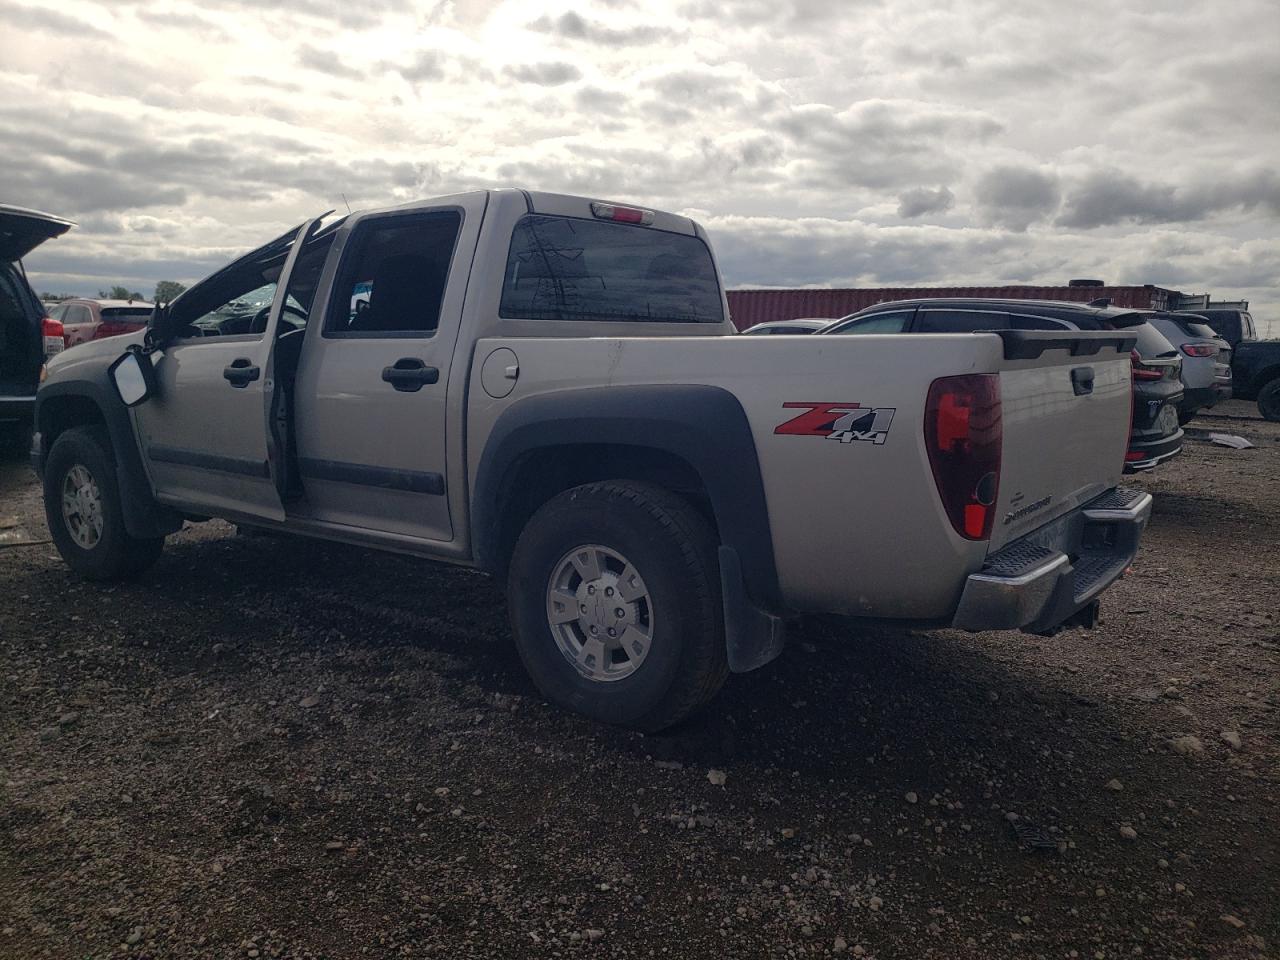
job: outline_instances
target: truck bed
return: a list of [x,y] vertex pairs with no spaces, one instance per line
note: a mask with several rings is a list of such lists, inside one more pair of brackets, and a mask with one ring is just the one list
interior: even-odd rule
[[[810,338],[683,337],[677,338],[491,338],[476,342],[468,392],[468,437],[486,438],[502,412],[532,396],[601,387],[620,388],[649,384],[705,384],[732,392],[748,419],[762,474],[780,591],[788,609],[887,618],[936,619],[953,615],[967,575],[980,569],[988,553],[1043,526],[1116,485],[1120,478],[1129,425],[1129,355],[1115,337],[1094,352],[1080,353],[1083,334],[1057,338],[1057,345],[1026,348],[1013,350],[996,334],[937,335]],[[937,493],[922,426],[930,386],[936,379],[965,374],[997,374],[1003,414],[1002,464],[994,527],[989,540],[968,540],[955,532]],[[483,364],[498,349],[515,355],[519,378],[510,394],[495,399],[484,387]],[[468,443],[469,477],[477,476],[483,443]],[[1088,393],[1076,393],[1071,372],[1090,383]]]

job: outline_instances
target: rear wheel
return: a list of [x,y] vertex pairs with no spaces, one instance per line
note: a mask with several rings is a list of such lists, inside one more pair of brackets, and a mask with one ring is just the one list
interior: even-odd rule
[[1261,415],[1269,421],[1280,422],[1280,377],[1264,385],[1258,394],[1257,403]]
[[1193,420],[1198,411],[1179,411],[1178,416],[1178,421],[1180,426],[1185,426]]
[[63,558],[75,572],[90,580],[122,579],[137,575],[155,562],[162,550],[164,538],[141,539],[130,536],[125,527],[110,438],[103,426],[84,426],[70,429],[58,436],[49,453],[44,476],[44,500],[47,523],[53,540]]
[[598,720],[646,731],[656,731],[679,722],[713,697],[727,677],[715,537],[709,525],[688,502],[659,487],[631,481],[610,481],[580,486],[559,495],[541,507],[522,531],[512,558],[508,582],[508,603],[518,651],[535,684],[550,700]]

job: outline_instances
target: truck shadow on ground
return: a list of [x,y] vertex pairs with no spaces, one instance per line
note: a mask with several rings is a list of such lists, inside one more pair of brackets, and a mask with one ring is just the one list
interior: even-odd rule
[[[763,669],[733,678],[709,708],[675,729],[651,737],[610,729],[548,706],[528,713],[539,728],[524,732],[532,742],[548,735],[595,739],[606,752],[698,766],[773,769],[865,790],[914,790],[924,797],[962,792],[971,799],[976,784],[1001,781],[1029,807],[1061,809],[1073,796],[1150,761],[1152,734],[1137,727],[1123,704],[1102,702],[1032,668],[1001,661],[983,638],[952,633],[806,622],[793,632],[785,655]],[[323,670],[327,643],[361,652],[358,667],[336,663],[328,669],[366,673],[371,682],[412,662],[485,694],[542,700],[525,674],[509,638],[502,592],[493,580],[472,571],[371,551],[286,537],[219,536],[173,541],[160,562],[137,583],[110,587],[112,616],[148,621],[181,619],[183,640],[152,643],[146,653],[161,671],[181,675],[206,669],[234,688],[236,671],[257,660],[304,651]],[[68,589],[94,594],[104,588],[78,583],[67,573]],[[209,658],[213,644],[234,648],[236,657]],[[20,593],[42,589],[19,581],[12,586]],[[1026,643],[1070,643],[1069,634],[1050,642],[1027,638]],[[48,570],[34,577],[49,588]]]

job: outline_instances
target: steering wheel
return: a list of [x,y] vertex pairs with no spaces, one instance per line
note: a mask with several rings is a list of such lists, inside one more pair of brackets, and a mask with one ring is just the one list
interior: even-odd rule
[[[258,311],[250,321],[248,333],[261,333],[265,332],[267,320],[272,306],[268,305]],[[284,318],[283,313],[292,313],[300,317],[302,322],[299,324],[288,321],[296,330],[305,326],[309,315],[302,309],[286,304],[282,309],[282,321]]]

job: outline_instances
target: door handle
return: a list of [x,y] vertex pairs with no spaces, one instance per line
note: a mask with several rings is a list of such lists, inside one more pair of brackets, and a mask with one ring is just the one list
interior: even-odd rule
[[404,392],[416,392],[425,384],[436,384],[439,379],[439,370],[435,367],[426,366],[419,358],[401,358],[392,365],[383,368],[381,376],[382,380],[392,385],[396,390]]
[[1091,394],[1094,386],[1094,371],[1092,367],[1078,367],[1071,370],[1071,378],[1074,394],[1078,396]]
[[233,387],[244,388],[250,383],[257,380],[260,375],[260,368],[252,363],[248,358],[237,358],[228,366],[224,368],[223,376]]

